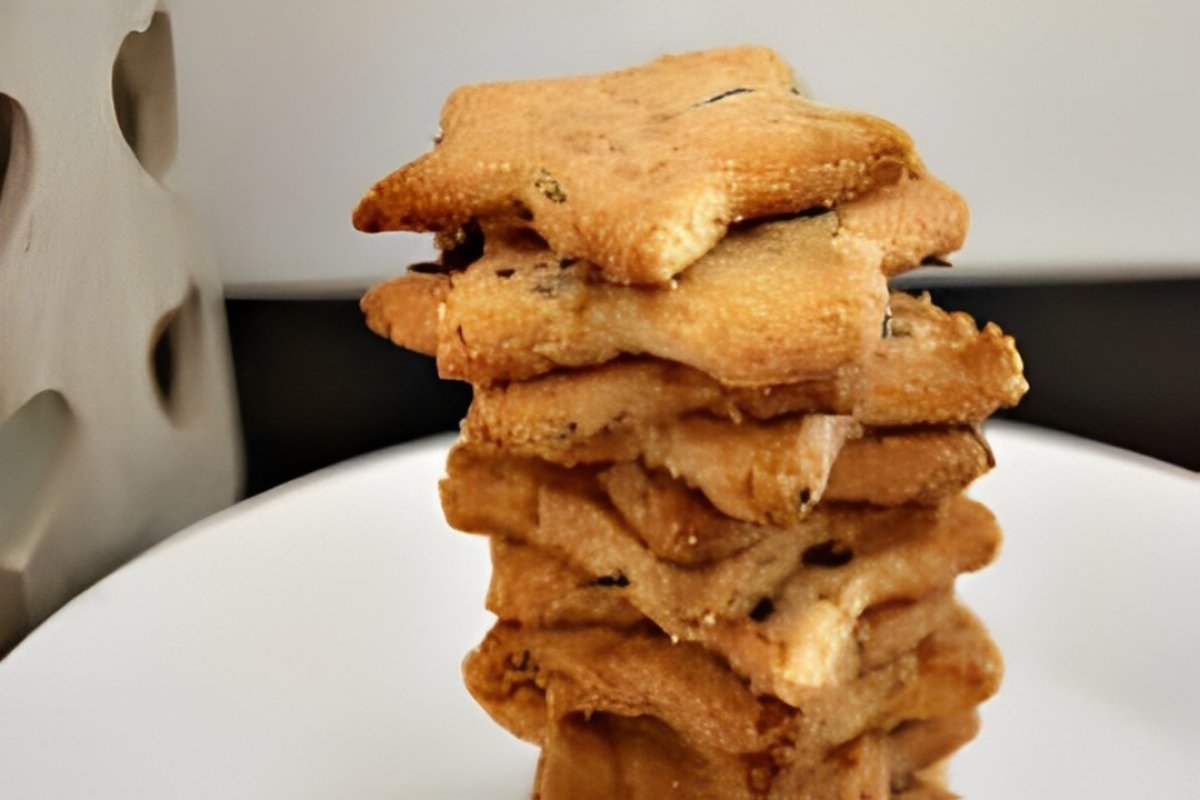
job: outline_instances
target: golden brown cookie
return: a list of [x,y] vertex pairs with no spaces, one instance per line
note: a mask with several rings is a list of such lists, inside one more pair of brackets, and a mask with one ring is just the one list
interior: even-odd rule
[[[730,431],[749,440],[756,436],[755,431],[784,428],[814,416],[746,414],[747,409],[758,411],[759,401],[772,404],[771,412],[789,402],[776,395],[796,397],[804,390],[789,392],[792,387],[780,387],[780,391],[765,391],[738,405],[735,394],[727,392],[697,371],[659,361],[622,362],[582,374],[568,373],[553,375],[534,381],[477,391],[463,428],[463,441],[525,457],[535,457],[565,465],[632,460],[661,449],[667,442],[681,435],[678,430]],[[818,414],[815,419],[839,419],[847,434],[856,430],[848,416],[828,417]],[[888,428],[895,430],[946,430],[942,428]]]
[[[791,525],[803,518],[821,499],[879,505],[929,504],[962,490],[991,466],[991,454],[979,433],[971,428],[889,429],[846,439],[851,430],[845,417],[810,415],[761,422],[734,422],[691,416],[671,425],[643,430],[625,440],[629,449],[597,456],[634,460],[649,470],[661,469],[700,492],[725,516],[757,524]],[[495,446],[464,439],[456,449],[473,451],[481,458],[522,458],[509,456]],[[450,477],[466,467],[469,455],[451,459]],[[670,522],[663,533],[678,527]],[[563,466],[575,466],[572,459]]]
[[500,619],[536,627],[549,627],[563,625],[604,625],[615,628],[627,628],[645,624],[647,620],[620,592],[624,576],[595,576],[573,567],[544,550],[522,542],[494,535],[490,540],[492,572],[485,606]]
[[944,264],[943,257],[960,249],[965,241],[969,218],[966,202],[953,190],[931,176],[919,177],[909,174],[896,183],[884,187],[853,202],[841,205],[836,210],[841,225],[840,234],[860,237],[877,245],[882,253],[882,270],[891,277],[931,259]]
[[[888,732],[893,790],[897,792],[927,791],[932,798],[947,797],[953,800],[953,795],[938,794],[941,781],[935,777],[947,757],[972,739],[979,732],[979,714],[973,710],[944,717],[903,723]],[[910,776],[909,780],[896,778],[904,775]]]
[[515,454],[538,456],[561,464],[573,459],[592,460],[587,454],[624,450],[623,441],[635,436],[639,429],[667,425],[686,415],[699,414],[736,421],[744,418],[765,419],[791,413],[810,412],[846,414],[853,410],[848,386],[834,382],[815,382],[749,389],[727,388],[701,371],[676,363],[654,359],[620,359],[600,366],[553,373],[527,381],[478,388],[462,430],[472,440],[491,443]]
[[988,512],[967,500],[955,500],[938,514],[904,510],[826,515],[821,524],[791,530],[792,537],[771,536],[735,556],[704,567],[684,568],[654,559],[618,517],[575,495],[546,489],[541,496],[539,527],[526,539],[598,579],[609,577],[626,584],[618,592],[666,632],[681,640],[698,642],[721,656],[757,690],[795,704],[810,688],[844,683],[862,670],[863,650],[858,623],[863,612],[891,603],[909,604],[948,590],[959,573],[978,569],[991,561],[999,546],[999,532]]
[[[837,378],[843,371],[856,369],[879,340],[887,302],[887,290],[874,247],[852,237],[836,237],[837,220],[831,213],[815,217],[765,223],[736,230],[680,278],[673,289],[622,287],[595,280],[583,262],[562,262],[543,247],[522,242],[489,243],[487,253],[463,272],[453,273],[438,324],[438,364],[441,375],[481,385],[533,377],[555,369],[600,364],[622,355],[649,355],[693,366],[727,385],[753,387]],[[400,327],[378,312],[372,328],[393,332]]]
[[887,506],[909,503],[934,503],[945,497],[960,492],[994,465],[992,453],[980,431],[971,427],[930,427],[873,429],[843,447],[831,470],[823,495],[825,501],[858,502]]
[[[732,556],[779,527],[765,526],[735,519],[721,513],[702,493],[660,471],[649,471],[637,462],[626,462],[606,467],[565,469],[540,460],[512,457],[490,450],[457,445],[449,455],[446,478],[439,484],[444,514],[453,526],[469,532],[492,533],[519,538],[536,523],[540,488],[553,485],[601,498],[612,504],[657,558],[682,564],[701,564]],[[977,446],[974,433],[950,429],[944,433],[969,448]],[[871,446],[872,438],[852,441],[852,448],[864,443],[872,452],[888,452]],[[892,492],[885,486],[879,486],[878,493]]]
[[549,723],[534,783],[534,800],[661,800],[665,798],[708,798],[726,800],[751,800],[756,797],[748,784],[744,760],[740,755],[708,750],[690,745],[665,723],[652,717],[629,717],[604,713],[576,714]]
[[607,713],[624,717],[649,717],[662,721],[692,747],[747,755],[785,748],[791,758],[814,758],[869,731],[890,731],[906,721],[942,718],[969,711],[996,691],[1002,667],[995,646],[974,617],[961,608],[950,624],[927,637],[917,648],[841,687],[816,691],[795,708],[752,692],[723,663],[693,643],[673,643],[660,632],[638,629],[620,631],[600,626],[542,629],[498,623],[463,665],[469,691],[491,716],[514,734],[533,743],[544,743],[555,722],[577,714]]
[[[630,589],[632,581],[623,571],[597,576],[536,545],[494,536],[491,541],[493,571],[488,594],[488,607],[499,619],[537,627],[564,625],[603,625],[624,630],[651,621],[636,608],[637,597],[645,593]],[[947,623],[954,612],[953,594],[949,586],[912,599],[891,599],[868,605],[849,629],[836,631],[837,642],[804,641],[802,645],[827,652],[842,648],[847,671],[867,669],[885,664],[911,649],[928,634]],[[807,630],[777,630],[767,621],[778,612],[780,621],[789,618],[789,609],[780,609],[771,598],[762,598],[743,616],[737,619],[713,619],[724,631],[710,631],[683,620],[661,625],[670,633],[688,625],[699,631],[694,639],[719,653],[722,647],[737,646],[738,640],[748,641],[747,658],[769,659],[772,654],[764,652],[764,644],[787,648],[786,637],[809,635]],[[791,598],[811,605],[811,599],[800,596]],[[848,580],[861,579],[861,573],[845,575]],[[790,580],[802,580],[803,574],[797,570]],[[779,594],[789,594],[786,586]]]
[[[734,519],[722,514],[700,493],[661,470],[649,471],[636,462],[623,462],[601,469],[595,473],[595,478],[608,500],[645,545],[657,558],[682,565],[700,565],[731,557],[771,534],[785,529],[760,526]],[[592,487],[586,478],[576,486]]]
[[[637,460],[649,469],[663,469],[703,493],[725,515],[752,522],[785,524],[802,518],[820,499],[835,461],[849,435],[858,432],[848,418],[823,415],[807,415],[760,423],[747,421],[741,424],[701,417],[686,418],[670,425],[639,431],[636,438],[630,437],[619,451],[598,454],[602,463],[614,458]],[[503,451],[487,443],[475,443],[464,436],[457,448],[474,450],[484,457],[506,458]]]
[[[620,359],[590,368],[555,372],[532,380],[478,387],[467,421],[468,434],[528,453],[571,449],[593,437],[619,436],[628,429],[698,412],[735,419],[745,416],[762,419],[803,411],[850,414],[864,424],[883,426],[980,422],[1000,408],[1015,405],[1027,390],[1022,361],[1011,338],[990,322],[981,331],[966,313],[945,313],[924,296],[892,292],[887,334],[876,343],[862,370],[846,371],[834,379],[752,388],[729,388],[697,369],[655,358]],[[448,276],[410,273],[374,288],[362,300],[370,328],[399,344],[429,355],[436,355],[437,308],[450,291]]]
[[411,271],[380,284],[365,294],[360,303],[368,326],[372,331],[399,346],[428,355],[437,355],[439,310],[449,291],[449,282],[443,274]]
[[638,449],[622,460],[638,460],[649,469],[662,469],[702,492],[724,515],[751,522],[785,524],[799,520],[811,510],[821,498],[835,464],[848,441],[853,448],[857,429],[849,418],[824,415],[804,415],[763,423],[745,422],[741,424],[693,416],[661,428],[648,429],[637,443]]
[[454,231],[475,218],[511,217],[536,230],[559,256],[581,258],[599,265],[606,280],[621,283],[664,284],[710,250],[734,222],[838,205],[924,170],[907,136],[889,122],[812,102],[795,92],[792,72],[776,54],[763,48],[745,47],[666,57],[637,68],[585,77],[469,86],[455,91],[442,111],[442,136],[432,151],[372,186],[355,211],[353,224],[361,230]]
[[1004,334],[994,323],[988,323],[980,330],[970,316],[962,312],[947,313],[934,305],[927,294],[915,297],[902,293],[891,294],[891,317],[886,326],[888,335],[872,352],[853,414],[862,424],[881,426],[922,424],[942,422],[972,423],[981,421],[998,409],[1015,405],[1029,388],[1023,374],[1023,364],[1012,337]]
[[863,611],[855,627],[855,637],[858,643],[860,660],[863,667],[869,669],[888,663],[901,655],[930,633],[948,624],[957,607],[952,586],[918,598],[903,600],[893,600],[875,604]]
[[[909,723],[891,733],[867,733],[824,754],[817,763],[794,760],[778,764],[781,751],[747,755],[725,753],[692,746],[663,722],[651,717],[624,717],[611,714],[575,715],[553,722],[546,739],[535,782],[534,796],[539,800],[659,800],[672,797],[720,800],[885,800],[919,787],[921,769],[954,752],[973,736],[975,715],[971,712],[945,718]],[[928,759],[925,765],[916,764],[910,755],[919,754]]]
[[[455,502],[461,491],[447,491],[446,514],[453,526],[497,533],[535,546],[570,567],[567,575],[533,577],[543,588],[527,587],[522,599],[530,608],[504,611],[515,620],[552,619],[581,606],[583,598],[597,588],[611,589],[604,601],[624,600],[677,639],[698,642],[720,654],[757,690],[793,702],[811,687],[837,684],[857,675],[866,659],[877,660],[895,649],[889,642],[887,607],[893,604],[898,626],[920,627],[919,617],[936,620],[936,615],[917,608],[906,618],[898,609],[946,593],[959,573],[981,568],[995,556],[1000,536],[993,518],[983,507],[959,496],[937,509],[818,509],[796,528],[764,532],[759,540],[736,554],[707,565],[680,566],[657,558],[628,524],[571,470],[531,491],[509,467],[512,495],[507,497],[491,485],[486,499]],[[876,646],[864,647],[872,628],[881,630]],[[869,610],[881,613],[862,628],[858,621]],[[536,510],[514,511],[531,502],[536,491]],[[516,593],[510,581],[502,593],[512,598]],[[526,517],[520,530],[513,513]],[[595,605],[595,622],[604,619]],[[578,583],[587,575],[593,584]]]

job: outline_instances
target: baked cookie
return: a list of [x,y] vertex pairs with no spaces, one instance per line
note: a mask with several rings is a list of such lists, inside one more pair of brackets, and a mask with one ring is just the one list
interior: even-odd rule
[[[602,625],[622,630],[655,621],[638,610],[636,597],[645,593],[630,589],[632,581],[622,570],[599,576],[568,563],[559,550],[495,536],[491,541],[493,571],[488,594],[488,607],[499,619],[536,627],[568,625]],[[854,622],[851,636],[843,629],[836,631],[837,641],[804,641],[802,646],[828,653],[841,649],[847,672],[881,666],[907,651],[949,619],[955,606],[950,584],[913,599],[895,598],[867,605]],[[733,620],[713,618],[714,624],[727,628],[725,632],[700,630],[693,639],[718,653],[739,636],[762,638],[749,644],[761,659],[770,657],[765,648],[788,649],[788,639],[813,632],[786,630],[788,609],[780,609],[770,597],[762,597],[746,615]],[[660,625],[668,634],[695,623],[677,621]],[[765,623],[778,613],[785,628],[782,632]],[[720,577],[728,577],[733,571],[712,570]],[[664,614],[676,615],[660,608],[656,618],[664,619]],[[810,604],[812,599],[796,596],[791,599]],[[861,578],[862,573],[850,572],[846,578]],[[802,571],[797,569],[789,581],[801,577]],[[857,647],[857,654],[849,654],[850,647]]]
[[587,446],[588,440],[618,437],[633,428],[663,424],[689,413],[738,419],[762,419],[805,411],[851,415],[858,421],[871,426],[947,425],[981,422],[998,409],[1017,403],[1027,388],[1013,339],[991,324],[980,331],[967,314],[942,312],[924,295],[891,294],[888,335],[876,343],[862,369],[851,379],[738,389],[722,385],[695,368],[655,359],[620,359],[597,367],[552,373],[533,380],[478,387],[463,430],[472,438],[562,462],[553,454]]
[[842,686],[816,691],[796,708],[754,693],[718,659],[693,643],[677,643],[653,629],[616,630],[601,626],[543,629],[498,623],[464,663],[464,675],[471,694],[497,722],[522,739],[543,744],[556,722],[575,715],[605,713],[627,718],[646,717],[661,721],[691,747],[744,756],[747,767],[764,763],[755,756],[768,755],[767,764],[818,763],[828,751],[869,732],[887,732],[908,721],[938,719],[966,713],[995,692],[1002,668],[995,646],[974,617],[960,608],[948,624],[924,639],[918,647]]
[[534,627],[604,625],[614,628],[628,628],[646,624],[646,618],[617,591],[626,580],[620,575],[595,576],[573,567],[544,550],[516,540],[495,536],[489,539],[492,573],[485,606],[500,619]]
[[595,365],[625,354],[645,354],[690,365],[731,386],[762,386],[836,377],[841,371],[855,368],[878,340],[887,302],[886,282],[872,248],[860,240],[836,237],[836,217],[825,214],[816,217],[764,223],[736,230],[677,280],[674,289],[623,287],[595,280],[584,262],[562,262],[537,243],[513,241],[488,245],[487,253],[464,271],[450,275],[451,286],[438,323],[438,364],[441,375],[483,386],[497,381],[524,380],[557,368]]
[[[662,469],[703,493],[723,514],[750,522],[786,524],[800,519],[816,505],[826,488],[827,480],[848,436],[857,432],[848,418],[822,415],[807,415],[785,418],[768,423],[746,422],[741,424],[706,418],[688,418],[671,425],[642,430],[636,438],[631,437],[621,451],[598,455],[621,455],[623,460],[637,460],[649,469]],[[463,439],[455,450],[470,450],[485,458],[512,458],[491,445]],[[457,463],[452,456],[449,475],[455,477],[454,463],[465,464],[469,457],[463,455]],[[914,471],[921,472],[921,466],[913,465]],[[525,472],[530,480],[535,473]]]
[[364,295],[360,303],[367,325],[372,331],[397,345],[427,355],[436,356],[438,344],[438,319],[450,287],[448,277],[443,274],[410,270],[375,287]]
[[[648,470],[662,470],[700,492],[725,516],[757,524],[790,525],[800,520],[822,500],[889,506],[910,503],[934,503],[965,488],[992,466],[992,455],[981,435],[972,427],[951,427],[869,430],[859,438],[849,418],[806,414],[762,422],[746,420],[740,423],[703,417],[687,417],[673,424],[633,431],[603,451],[567,453],[562,466],[635,461]],[[472,453],[483,459],[510,459],[518,465],[523,459],[519,452],[464,438],[450,459],[449,475],[465,474]],[[526,479],[533,480],[534,471],[525,470]],[[506,482],[501,468],[499,482]]]
[[731,224],[748,219],[796,213],[815,207],[833,208],[872,191],[926,173],[906,134],[886,121],[813,102],[797,92],[790,68],[772,51],[752,46],[666,57],[637,68],[585,77],[468,86],[453,92],[442,112],[440,137],[433,150],[370,188],[352,215],[355,226],[363,231],[402,230],[454,232],[474,219],[510,218],[535,229],[559,257],[581,258],[598,266],[605,281],[663,285],[714,247]]
[[[801,516],[821,499],[882,505],[931,502],[963,489],[994,465],[991,452],[978,429],[968,426],[947,426],[869,429],[861,438],[851,418],[822,415],[793,415],[768,421],[691,415],[634,427],[622,420],[589,436],[580,437],[575,417],[596,419],[586,407],[557,413],[565,420],[556,437],[540,425],[537,436],[517,438],[527,430],[514,425],[483,426],[473,407],[463,428],[462,444],[476,449],[542,459],[566,466],[637,460],[651,469],[662,468],[702,491],[724,514],[748,521],[784,524]],[[493,438],[494,430],[518,434],[509,438]]]
[[1023,363],[1013,339],[990,321],[980,329],[971,315],[961,312],[946,312],[934,305],[927,293],[915,296],[897,292],[890,294],[890,313],[884,336],[870,354],[852,415],[865,425],[886,426],[951,423],[980,423],[999,409],[1016,405],[1029,388],[1023,374]]
[[725,800],[831,800],[951,798],[921,776],[921,772],[954,752],[974,736],[979,724],[973,711],[948,717],[907,723],[888,733],[869,733],[829,751],[816,765],[792,763],[778,765],[770,754],[748,765],[746,757],[690,746],[678,733],[657,719],[646,717],[633,718],[610,714],[575,715],[554,722],[546,736],[535,782],[534,796],[540,800],[656,800],[667,797],[706,798]]
[[[622,358],[591,368],[554,372],[532,380],[478,387],[465,425],[469,435],[527,452],[566,451],[595,436],[619,435],[624,430],[697,412],[734,419],[749,417],[761,419],[804,411],[850,414],[865,425],[886,426],[980,422],[1002,407],[1015,405],[1028,388],[1014,340],[992,322],[979,329],[967,313],[941,311],[924,295],[915,297],[902,292],[892,292],[884,332],[860,370],[844,371],[837,378],[754,388],[727,387],[701,371],[681,364],[650,358]],[[449,277],[411,272],[371,290],[362,301],[370,328],[402,345],[429,355],[436,355],[438,307],[449,293]]]
[[543,800],[666,797],[947,800],[936,765],[976,731],[975,707],[997,688],[1001,660],[985,631],[954,599],[956,577],[990,563],[1001,543],[994,517],[960,492],[993,464],[978,425],[1027,390],[1011,337],[887,287],[887,278],[926,263],[939,265],[964,242],[969,215],[960,195],[928,174],[904,132],[882,120],[813,103],[794,89],[790,69],[769,49],[746,47],[664,58],[642,67],[587,77],[465,87],[447,101],[435,149],[372,187],[353,215],[359,229],[433,231],[441,256],[369,291],[361,303],[371,329],[396,343],[435,356],[441,376],[471,382],[476,397],[439,488],[449,524],[490,536],[493,573],[486,604],[501,620],[463,666],[468,687],[487,712],[516,735],[544,746],[534,794]]
[[[451,450],[447,465],[447,477],[440,483],[441,502],[449,520],[461,530],[520,537],[537,519],[538,495],[543,485],[560,485],[603,496],[631,525],[657,558],[681,564],[702,564],[732,556],[761,539],[765,531],[778,530],[779,526],[763,525],[731,517],[721,512],[703,492],[690,488],[687,483],[661,470],[647,470],[639,461],[568,470],[541,460],[509,456],[494,450],[460,446]],[[944,443],[959,442],[968,458],[982,446],[973,430],[950,429],[927,450],[935,455],[925,470],[936,478],[943,468],[936,456]],[[863,474],[851,473],[854,482],[843,490],[841,481],[833,487],[835,496],[848,496],[858,502],[864,496],[894,495],[897,491],[884,483],[871,490],[871,478],[876,472],[868,467]],[[876,446],[872,438],[851,441],[849,448],[863,447],[886,458],[893,450]],[[933,495],[924,483],[909,484],[907,475],[901,487],[925,500]],[[804,497],[797,496],[794,518],[799,522],[812,507],[811,503],[802,509]],[[739,503],[751,498],[748,487],[742,487]],[[731,485],[735,483],[727,474],[721,479]],[[917,453],[926,446],[917,438]],[[901,451],[900,461],[912,461]],[[720,469],[720,461],[709,466]]]
[[994,466],[994,456],[978,428],[966,426],[871,429],[842,448],[830,472],[822,496],[824,500],[835,502],[859,502],[882,506],[890,506],[908,503],[929,504],[960,492]]
[[[793,704],[812,688],[843,683],[863,668],[863,650],[858,623],[862,613],[891,605],[913,605],[948,591],[959,573],[978,569],[990,562],[999,548],[999,532],[991,515],[980,505],[957,497],[939,509],[850,510],[818,510],[802,525],[789,529],[786,535],[768,535],[736,555],[708,565],[685,567],[658,560],[618,514],[578,490],[546,486],[540,490],[536,526],[510,536],[545,551],[626,601],[676,639],[698,642],[719,654],[760,693],[769,693]],[[504,526],[504,512],[475,511],[473,523],[486,530]],[[457,528],[464,521],[448,509],[448,521]]]
[[[638,501],[616,494],[618,505],[601,502],[600,478],[585,471],[557,469],[512,459],[480,460],[461,448],[451,456],[450,476],[443,484],[443,501],[449,524],[467,531],[490,533],[533,544],[611,592],[593,594],[592,600],[622,597],[673,635],[718,649],[760,688],[786,698],[798,686],[840,679],[854,672],[863,648],[857,620],[865,611],[920,602],[949,587],[958,573],[980,568],[993,558],[1000,542],[994,519],[979,505],[957,496],[938,508],[863,509],[851,507],[818,508],[799,526],[780,529],[734,525],[732,530],[745,533],[741,549],[717,561],[677,566],[656,556],[642,536],[656,529]],[[706,540],[711,532],[701,530],[696,540]]]

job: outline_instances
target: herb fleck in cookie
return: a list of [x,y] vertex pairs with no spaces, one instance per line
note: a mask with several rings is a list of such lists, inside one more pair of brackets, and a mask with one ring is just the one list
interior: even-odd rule
[[442,135],[434,150],[377,183],[354,211],[354,225],[363,231],[410,230],[452,234],[474,219],[508,217],[537,231],[558,255],[583,258],[599,266],[605,279],[621,283],[664,284],[710,250],[734,221],[832,207],[925,171],[906,133],[879,118],[818,104],[798,94],[790,68],[770,49],[747,47],[667,57],[637,68],[585,77],[469,86],[454,92],[442,112]]

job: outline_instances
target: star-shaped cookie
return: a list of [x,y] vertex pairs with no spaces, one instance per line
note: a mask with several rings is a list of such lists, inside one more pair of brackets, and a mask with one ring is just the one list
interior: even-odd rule
[[503,218],[535,229],[561,257],[581,258],[598,265],[604,278],[619,283],[663,285],[710,250],[735,221],[835,206],[924,171],[906,133],[879,118],[825,106],[799,95],[789,66],[766,48],[744,47],[666,57],[637,68],[584,77],[468,86],[453,93],[442,112],[442,135],[435,149],[371,187],[354,212],[354,225],[363,231],[406,230],[452,233],[472,219]]

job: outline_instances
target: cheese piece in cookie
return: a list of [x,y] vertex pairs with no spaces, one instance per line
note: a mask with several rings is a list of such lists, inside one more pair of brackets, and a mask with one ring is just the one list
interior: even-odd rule
[[541,235],[557,255],[596,263],[607,281],[663,285],[713,248],[733,222],[840,204],[924,170],[906,133],[881,119],[816,103],[796,93],[791,69],[772,51],[755,46],[665,57],[641,67],[586,77],[467,86],[453,93],[442,112],[440,140],[432,151],[372,186],[353,214],[359,230],[455,231],[471,220],[508,215],[522,219]]

